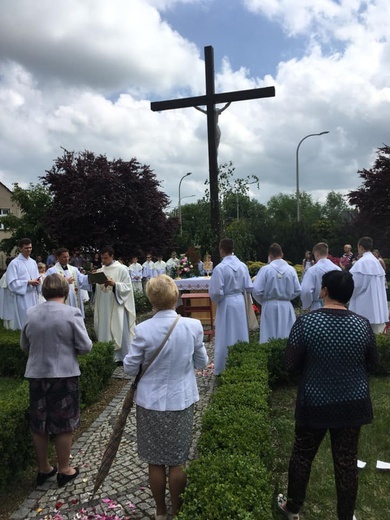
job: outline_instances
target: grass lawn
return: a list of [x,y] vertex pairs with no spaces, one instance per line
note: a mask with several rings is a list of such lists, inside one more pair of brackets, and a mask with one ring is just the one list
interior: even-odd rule
[[[363,426],[361,432],[358,459],[367,462],[366,469],[359,469],[359,488],[356,509],[357,520],[386,520],[390,518],[390,471],[381,471],[376,469],[376,460],[390,462],[390,377],[385,378],[372,378],[370,382],[371,393],[374,409],[374,421],[371,425]],[[275,502],[278,492],[287,492],[287,476],[288,466],[294,435],[294,412],[296,392],[296,387],[281,387],[272,392],[272,423],[276,457],[274,470]],[[336,496],[331,450],[328,434],[321,446],[312,466],[312,470],[305,503],[300,514],[301,520],[333,520],[337,518],[336,511]],[[279,520],[283,517],[275,506],[273,518]]]

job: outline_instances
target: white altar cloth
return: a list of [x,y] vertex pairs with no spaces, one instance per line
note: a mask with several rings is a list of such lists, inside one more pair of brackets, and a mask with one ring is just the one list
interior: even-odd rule
[[193,291],[193,290],[200,291],[208,291],[210,283],[210,278],[204,277],[192,277],[194,278],[178,279],[174,279],[175,283],[180,291],[186,290]]

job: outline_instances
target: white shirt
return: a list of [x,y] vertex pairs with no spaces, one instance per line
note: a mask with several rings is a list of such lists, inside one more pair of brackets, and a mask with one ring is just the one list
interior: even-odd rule
[[[135,402],[146,409],[162,411],[171,410],[183,410],[199,400],[199,396],[194,369],[207,367],[208,357],[203,341],[203,328],[200,321],[196,319],[181,317],[161,351],[139,382],[136,393]],[[167,332],[177,316],[174,310],[158,311],[152,318],[137,325],[135,329],[135,337],[124,360],[124,371],[134,376],[138,373],[140,365],[148,362],[155,351],[161,344]]]

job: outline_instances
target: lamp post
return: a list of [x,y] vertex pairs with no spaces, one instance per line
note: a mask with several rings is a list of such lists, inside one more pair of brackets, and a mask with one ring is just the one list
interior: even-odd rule
[[325,132],[310,134],[306,135],[299,143],[296,150],[296,187],[297,209],[297,222],[299,223],[301,219],[300,210],[300,201],[299,180],[299,154],[298,154],[300,146],[304,140],[310,137],[315,136],[319,136],[330,133],[328,132],[330,131],[323,131]]
[[179,219],[180,233],[180,237],[182,234],[182,227],[181,208],[181,184],[184,178],[192,174],[192,172],[188,172],[180,179],[179,184],[179,194],[178,207]]

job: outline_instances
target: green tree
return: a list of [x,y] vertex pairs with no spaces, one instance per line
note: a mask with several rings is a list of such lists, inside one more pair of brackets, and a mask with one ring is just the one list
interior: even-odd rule
[[322,213],[324,218],[335,222],[345,220],[348,218],[348,214],[352,209],[346,201],[343,195],[332,190],[332,191],[327,194],[326,201],[322,209]]
[[16,182],[13,186],[13,190],[11,198],[21,209],[21,218],[11,214],[2,217],[1,221],[4,226],[5,230],[10,231],[12,236],[1,241],[0,248],[9,255],[20,239],[27,237],[32,240],[33,248],[33,257],[40,255],[45,258],[49,251],[54,247],[54,243],[49,233],[45,222],[45,218],[48,210],[52,207],[53,201],[49,190],[41,184],[35,185],[31,183],[27,189],[21,188]]

